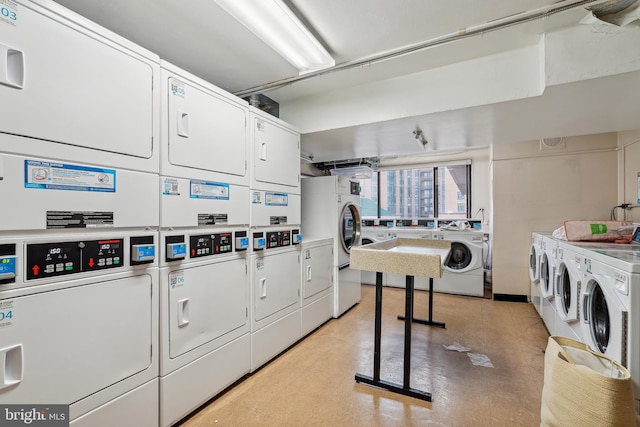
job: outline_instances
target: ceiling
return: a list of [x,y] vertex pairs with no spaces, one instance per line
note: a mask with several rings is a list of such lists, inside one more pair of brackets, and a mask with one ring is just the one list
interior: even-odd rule
[[[480,31],[479,35],[380,61],[375,59],[381,54],[481,28],[513,16],[519,17],[556,6],[576,4],[578,0],[454,0],[447,1],[437,0],[284,0],[287,4],[319,39],[335,59],[337,69],[299,81],[294,68],[211,0],[56,0],[62,5],[154,52],[164,59],[232,93],[261,92],[280,103],[281,108],[303,99],[311,100],[330,91],[348,91],[356,87],[392,79],[537,43],[541,34],[576,24],[588,12],[582,6],[496,31]],[[567,136],[580,133],[624,130],[630,127],[640,128],[639,101],[614,81],[602,81],[607,90],[564,87],[528,101],[515,109],[507,102],[394,118],[332,128],[310,129],[302,128],[302,148],[322,161],[375,156],[409,155],[424,151],[416,143],[406,143],[408,129],[425,128],[426,139],[450,140],[450,144],[432,144],[429,149],[448,150],[471,146],[487,145],[495,141],[514,141],[545,136]],[[584,127],[562,125],[557,116],[558,107],[548,105],[568,107],[573,123],[583,117],[599,117],[596,121],[586,122]],[[596,96],[613,103],[614,108],[594,108]],[[274,82],[289,82],[286,86],[264,89]],[[565,97],[570,95],[577,101],[568,106]],[[345,64],[358,64],[348,69],[342,69]],[[638,80],[634,75],[629,83],[636,84]]]

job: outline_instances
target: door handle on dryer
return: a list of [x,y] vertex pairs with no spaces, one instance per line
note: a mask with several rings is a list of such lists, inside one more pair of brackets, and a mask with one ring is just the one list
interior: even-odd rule
[[13,386],[21,382],[23,377],[23,353],[22,344],[12,346],[0,349],[0,366],[2,369],[0,373],[0,390]]
[[266,278],[261,278],[260,281],[260,298],[266,298],[267,294]]
[[263,141],[260,141],[259,144],[259,159],[263,161],[266,161],[267,159],[267,143]]
[[189,137],[189,115],[186,111],[177,110],[177,135],[187,138]]
[[0,84],[15,88],[22,89],[24,84],[24,57],[23,52],[0,44]]
[[183,327],[189,324],[189,299],[187,298],[178,301],[178,327]]
[[306,281],[310,281],[312,280],[312,276],[311,274],[312,270],[312,266],[310,265],[307,266],[306,277]]

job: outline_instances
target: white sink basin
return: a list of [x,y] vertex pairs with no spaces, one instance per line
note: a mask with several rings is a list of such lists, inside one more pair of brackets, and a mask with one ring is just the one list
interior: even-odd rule
[[360,270],[392,273],[404,275],[441,278],[442,261],[446,259],[450,251],[451,242],[447,240],[437,240],[405,238],[394,239],[351,248],[350,268]]

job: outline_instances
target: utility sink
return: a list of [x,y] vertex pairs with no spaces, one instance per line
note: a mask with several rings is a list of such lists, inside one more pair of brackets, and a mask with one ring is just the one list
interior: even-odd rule
[[443,261],[447,259],[451,246],[451,242],[447,240],[438,240],[407,238],[394,239],[351,248],[350,263],[350,269],[392,273],[410,276],[420,276],[436,278],[441,278],[441,268]]

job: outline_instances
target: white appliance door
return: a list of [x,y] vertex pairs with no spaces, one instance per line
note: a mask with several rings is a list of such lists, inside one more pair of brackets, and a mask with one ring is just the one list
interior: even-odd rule
[[8,70],[0,80],[0,115],[2,119],[1,132],[143,158],[151,158],[154,115],[153,110],[153,79],[154,69],[149,62],[131,52],[120,49],[115,44],[92,33],[83,33],[80,26],[62,24],[29,8],[28,3],[19,9],[19,24],[13,25],[3,24],[0,34],[0,51],[6,57]]
[[305,249],[303,253],[303,298],[308,298],[331,287],[332,283],[332,245],[326,245]]
[[12,317],[9,322],[4,321],[0,330],[0,358],[4,363],[0,368],[4,384],[0,384],[0,401],[7,403],[41,402],[71,404],[148,368],[151,364],[152,328],[152,279],[148,274],[41,293],[0,301],[3,305],[12,304]]
[[229,332],[242,327],[248,323],[247,314],[247,285],[246,264],[242,258],[195,267],[169,271],[168,299],[169,303],[169,335],[170,357],[175,358],[192,350]]
[[263,183],[277,184],[292,187],[299,187],[300,139],[298,134],[275,123],[258,116],[252,116],[253,136],[254,176],[256,181]]
[[259,321],[299,302],[300,268],[297,251],[287,251],[274,254],[267,254],[254,258],[254,270],[253,281],[255,321]]
[[482,267],[482,250],[470,243],[452,239],[451,244],[451,250],[449,255],[444,264],[444,268],[449,271],[455,273],[464,273]]
[[588,278],[586,288],[582,295],[582,322],[583,339],[593,350],[607,355],[627,367],[627,352],[626,354],[628,312],[623,307],[621,303],[613,296],[614,290],[608,288],[606,278],[599,278],[592,276]]
[[246,118],[248,110],[217,95],[186,83],[174,77],[170,77],[166,83],[169,87],[168,95],[169,161],[173,165],[240,176],[245,176],[247,169],[247,149]]

